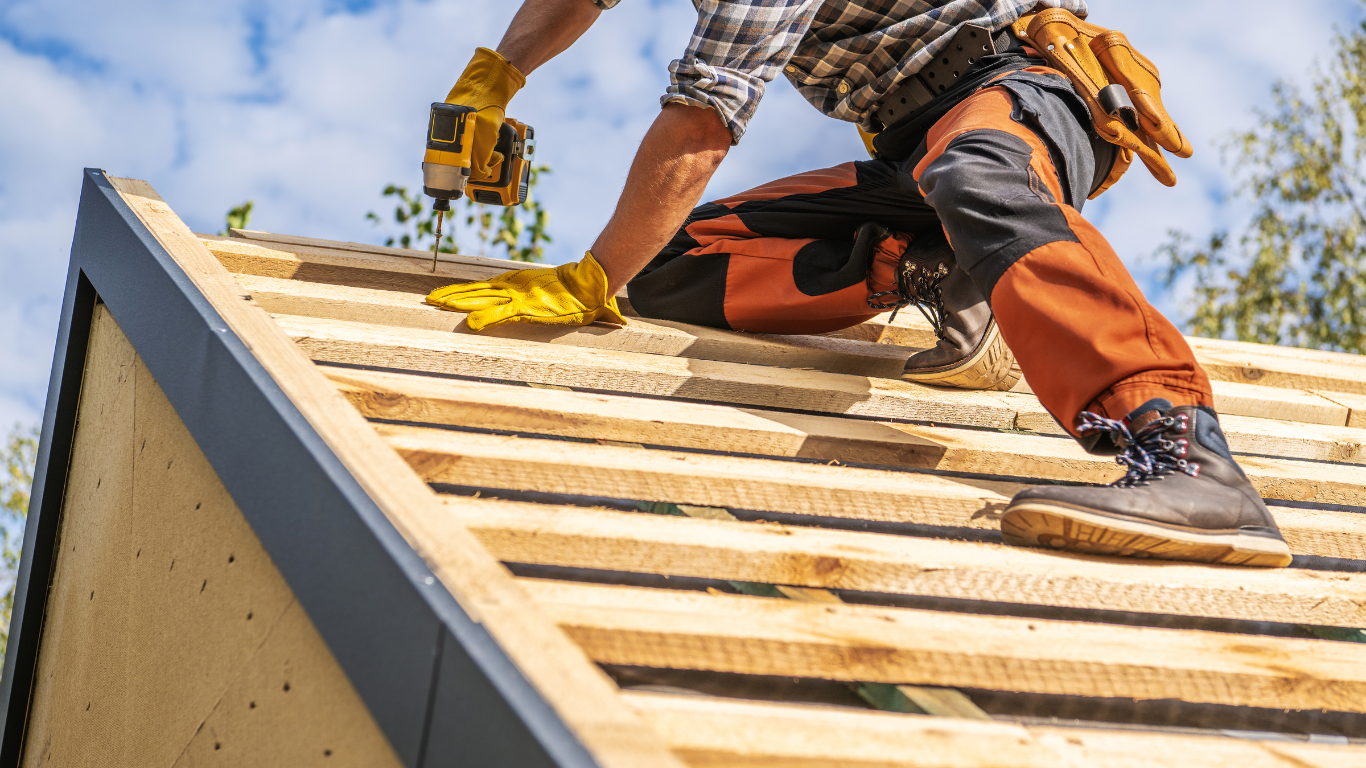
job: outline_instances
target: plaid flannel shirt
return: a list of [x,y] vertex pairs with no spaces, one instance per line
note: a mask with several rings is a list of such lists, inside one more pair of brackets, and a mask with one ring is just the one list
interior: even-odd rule
[[[905,78],[919,71],[946,46],[961,25],[970,23],[998,31],[1039,6],[1064,8],[1084,18],[1087,12],[1085,0],[692,0],[700,16],[685,54],[670,64],[671,84],[660,103],[677,102],[716,109],[738,143],[767,86],[781,70],[809,102],[828,116],[860,124],[867,130],[878,103]],[[612,8],[621,0],[592,0],[601,8]]]

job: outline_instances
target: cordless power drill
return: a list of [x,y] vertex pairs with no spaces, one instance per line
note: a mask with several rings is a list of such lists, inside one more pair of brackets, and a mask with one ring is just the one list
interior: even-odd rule
[[475,109],[464,106],[439,102],[431,105],[425,156],[423,164],[424,193],[434,199],[433,210],[437,212],[436,237],[433,259],[433,273],[436,269],[444,215],[450,208],[450,201],[461,198],[468,186],[470,197],[477,203],[506,206],[521,204],[526,200],[535,145],[534,130],[529,126],[508,117],[500,128],[494,151],[502,154],[503,160],[490,166],[490,179],[482,181],[471,180],[472,131]]

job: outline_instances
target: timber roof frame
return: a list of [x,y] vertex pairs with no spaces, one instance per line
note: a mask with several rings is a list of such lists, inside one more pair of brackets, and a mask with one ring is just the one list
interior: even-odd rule
[[[171,708],[191,744],[170,754],[248,760],[234,748],[249,739],[260,760],[300,746],[300,723],[360,733],[398,762],[670,768],[784,763],[955,768],[1147,765],[1334,766],[1366,760],[1366,624],[1366,357],[1190,338],[1211,378],[1224,432],[1296,555],[1291,569],[1268,570],[1072,555],[1003,544],[996,515],[1019,489],[1038,482],[1110,482],[1122,471],[1067,439],[1022,379],[1009,391],[958,391],[900,381],[904,360],[936,339],[926,323],[883,316],[829,335],[747,334],[655,319],[567,328],[518,324],[472,333],[463,316],[420,301],[435,286],[485,279],[518,263],[454,253],[433,264],[430,253],[243,230],[224,236],[194,235],[147,183],[86,171],[5,670],[0,768],[62,757],[133,733],[109,713]],[[316,714],[320,685],[297,684],[293,720],[242,695],[235,709],[221,689],[289,692],[291,649],[242,655],[211,633],[222,619],[242,628],[259,604],[239,574],[265,572],[290,610],[349,713]],[[206,541],[228,562],[257,562],[202,598]],[[205,660],[224,661],[192,707],[166,703]],[[108,617],[142,621],[107,634]],[[237,590],[243,614],[217,598]],[[321,728],[313,755],[332,755]]]
[[463,754],[488,754],[512,740],[525,745],[524,765],[595,766],[599,764],[492,636],[444,586],[265,367],[101,170],[86,168],[45,412],[0,696],[0,766],[17,765],[21,751],[57,537],[91,318],[97,300],[107,304],[252,526],[398,754],[407,765],[444,764],[458,746]]

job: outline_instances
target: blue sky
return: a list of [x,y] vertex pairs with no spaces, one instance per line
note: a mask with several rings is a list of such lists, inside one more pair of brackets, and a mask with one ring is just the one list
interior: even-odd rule
[[[366,212],[388,210],[379,193],[388,182],[420,186],[420,139],[429,102],[442,99],[476,45],[494,46],[518,4],[510,0],[226,0],[216,2],[0,0],[0,340],[0,433],[15,421],[37,422],[43,406],[81,180],[86,165],[150,181],[195,231],[217,232],[229,206],[255,199],[254,229],[380,243],[384,234],[363,219]],[[1302,81],[1328,47],[1333,26],[1356,23],[1364,14],[1357,0],[1122,3],[1096,0],[1091,19],[1123,31],[1163,69],[1168,106],[1196,147],[1194,159],[1175,162],[1180,186],[1166,190],[1139,168],[1084,212],[1107,235],[1161,310],[1180,318],[1188,297],[1156,289],[1151,253],[1171,227],[1201,235],[1246,216],[1244,203],[1224,200],[1230,184],[1213,143],[1223,133],[1252,124],[1255,108],[1268,106],[1274,80]],[[685,47],[695,15],[688,0],[622,0],[570,51],[535,73],[509,112],[537,128],[539,160],[555,168],[541,191],[555,239],[549,262],[578,258],[610,214],[636,145],[654,117],[670,61]],[[709,196],[726,195],[782,175],[857,159],[863,152],[852,126],[822,117],[781,80],[773,84],[743,142],[734,149],[711,185]]]

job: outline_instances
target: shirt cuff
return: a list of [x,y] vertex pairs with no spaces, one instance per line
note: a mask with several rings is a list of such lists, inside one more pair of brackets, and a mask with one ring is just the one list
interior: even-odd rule
[[733,144],[738,144],[765,91],[767,83],[757,75],[730,68],[714,66],[696,58],[674,60],[670,65],[671,83],[661,100],[661,104],[674,102],[715,109],[731,134]]

